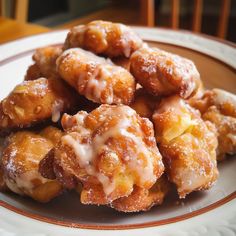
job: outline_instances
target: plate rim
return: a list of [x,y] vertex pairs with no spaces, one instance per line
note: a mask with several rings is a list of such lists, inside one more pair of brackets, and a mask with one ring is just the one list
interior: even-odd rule
[[60,220],[53,219],[48,217],[39,215],[35,213],[31,213],[26,211],[27,210],[20,209],[4,201],[0,200],[0,206],[1,206],[15,213],[38,221],[55,225],[62,226],[70,228],[75,228],[95,230],[117,230],[138,229],[147,228],[176,223],[201,215],[214,209],[216,209],[225,204],[235,199],[236,199],[236,191],[235,191],[223,198],[211,204],[199,209],[182,215],[156,221],[152,221],[144,223],[131,224],[113,225],[98,225],[94,224],[92,225],[73,222],[68,222]]

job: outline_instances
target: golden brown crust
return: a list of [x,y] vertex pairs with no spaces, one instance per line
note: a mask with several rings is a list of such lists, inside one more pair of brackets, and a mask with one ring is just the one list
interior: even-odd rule
[[[39,163],[44,157],[54,146],[56,142],[54,138],[56,135],[59,139],[62,135],[62,132],[54,127],[49,127],[38,134],[27,131],[23,131],[13,134],[8,137],[6,142],[6,146],[3,151],[2,159],[2,163],[3,177],[5,183],[10,190],[16,193],[21,195],[25,195],[29,196],[38,201],[42,202],[46,202],[50,200],[56,196],[61,193],[62,187],[57,180],[52,181],[48,179],[43,178],[38,171]],[[45,138],[45,133],[48,135]]]
[[141,117],[145,117],[151,119],[156,106],[158,106],[159,103],[161,99],[158,97],[148,94],[144,88],[138,88],[135,93],[134,99],[132,103],[131,102],[130,107],[134,109]]
[[232,155],[236,153],[236,118],[230,116],[226,116],[222,114],[216,106],[210,106],[207,111],[203,114],[202,118],[211,122],[216,125],[217,131],[218,142],[219,144],[217,150],[217,159],[218,161],[223,160],[225,159],[225,155],[227,154],[231,154]]
[[220,89],[211,89],[213,90],[206,91],[203,96],[197,99],[191,99],[189,103],[192,106],[198,109],[201,113],[204,120],[208,120],[215,124],[217,131],[218,142],[217,155],[217,160],[221,160],[225,159],[226,154],[230,154],[232,155],[236,153],[236,97],[235,95]]
[[32,57],[35,62],[35,64],[31,65],[28,69],[25,76],[25,80],[33,80],[37,79],[41,77],[50,78],[58,78],[59,76],[56,70],[56,60],[58,57],[62,52],[62,47],[60,46],[46,46],[48,47],[37,48],[35,52]]
[[68,188],[75,188],[80,180],[84,186],[81,195],[81,201],[85,204],[107,204],[120,197],[128,196],[133,190],[134,185],[147,189],[150,189],[163,172],[163,166],[159,152],[155,141],[152,123],[146,119],[139,117],[136,112],[127,106],[122,105],[118,106],[102,105],[90,113],[80,112],[74,116],[64,115],[62,121],[62,125],[66,133],[62,138],[59,146],[55,148],[54,169],[57,178]]
[[142,86],[150,93],[157,96],[177,94],[183,98],[187,98],[191,96],[196,93],[198,88],[200,84],[200,76],[193,62],[187,59],[174,54],[172,54],[156,48],[143,47],[132,54],[130,61],[130,70],[133,75]]
[[0,191],[5,191],[7,188],[6,184],[3,177],[3,168],[1,163],[1,159],[0,162]]
[[153,185],[151,189],[146,189],[135,186],[133,191],[129,196],[120,198],[116,200],[111,203],[111,207],[119,211],[126,212],[132,212],[147,211],[152,207],[156,205],[161,205],[163,202],[164,198],[168,192],[170,188],[170,184],[169,183],[165,176],[162,176],[162,177],[158,179],[156,183]]
[[83,48],[97,54],[101,54],[110,57],[116,57],[121,56],[128,57],[143,44],[142,40],[128,27],[122,24],[115,23],[104,21],[93,21],[85,25],[81,25],[73,27],[68,34],[64,45],[64,49],[72,48],[77,47]]
[[58,71],[61,77],[66,81],[73,87],[82,95],[83,95],[88,99],[97,103],[108,104],[129,104],[132,100],[134,95],[136,83],[132,75],[128,71],[121,67],[115,66],[112,62],[99,57],[92,53],[78,48],[66,50],[57,60]]
[[29,66],[26,72],[26,74],[24,78],[24,80],[35,80],[39,78],[43,77],[43,76],[38,65],[36,63],[34,64]]
[[178,192],[180,197],[183,198],[192,191],[207,189],[211,187],[218,177],[218,173],[216,159],[216,151],[217,145],[216,130],[214,125],[208,121],[204,122],[200,117],[200,115],[197,110],[195,110],[186,104],[183,100],[176,96],[164,99],[152,117],[155,126],[156,138],[159,144],[160,151],[163,157],[169,180],[176,184]]
[[13,128],[24,127],[28,127],[35,123],[43,121],[50,118],[55,122],[60,118],[60,112],[64,112],[70,110],[76,106],[77,100],[77,95],[71,88],[66,85],[64,81],[57,79],[49,79],[41,78],[36,80],[30,81],[25,81],[15,87],[11,93],[7,97],[1,101],[0,106],[0,131],[9,130]]

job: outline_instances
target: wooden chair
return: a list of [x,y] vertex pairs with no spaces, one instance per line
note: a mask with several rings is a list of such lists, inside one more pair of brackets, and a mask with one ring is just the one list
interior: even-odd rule
[[[221,7],[218,26],[217,36],[221,38],[225,38],[227,33],[228,19],[229,19],[230,9],[231,0],[221,0]],[[141,1],[140,14],[143,20],[142,24],[149,26],[154,26],[155,24],[155,0],[139,0]],[[193,18],[192,31],[197,32],[201,32],[202,14],[203,4],[203,0],[193,0],[194,2],[194,11]],[[180,28],[179,27],[179,14],[180,4],[181,0],[171,0],[171,28],[176,29]]]
[[[12,18],[14,19],[21,23],[23,23],[27,21],[28,15],[28,8],[29,0],[14,0],[13,3],[12,10],[11,8]],[[0,16],[6,17],[7,16],[6,9],[6,1],[9,1],[7,0],[0,0]]]

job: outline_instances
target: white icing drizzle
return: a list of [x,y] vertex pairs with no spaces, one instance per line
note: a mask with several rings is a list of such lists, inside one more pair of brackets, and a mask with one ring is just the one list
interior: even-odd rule
[[91,164],[90,163],[93,159],[93,153],[89,144],[82,144],[77,142],[74,138],[69,135],[66,135],[62,137],[62,142],[63,142],[70,145],[70,146],[74,151],[76,156],[79,157],[79,164],[81,168],[85,168],[85,170],[87,166]]
[[127,39],[122,39],[123,52],[126,58],[129,58],[131,54],[131,48],[130,44]]
[[58,100],[54,101],[54,102],[52,106],[52,120],[53,122],[57,122],[60,118],[60,114],[63,109],[64,103],[62,100]]
[[131,54],[131,44],[132,38],[136,36],[131,30],[131,29],[124,25],[120,24],[118,24],[120,28],[122,39],[121,37],[121,41],[123,48],[123,52],[125,57],[129,58]]
[[[93,96],[95,96],[96,100],[100,100],[102,92],[106,89],[108,85],[106,80],[105,80],[103,76],[99,77],[98,78],[98,74],[99,70],[95,70],[93,74],[86,75],[89,76],[88,83],[87,81],[85,93],[87,94],[87,97],[94,101]],[[111,100],[110,98],[107,102],[107,103],[110,102],[109,104],[113,102],[113,96]],[[105,69],[104,67],[102,71],[106,70]],[[82,78],[78,79],[81,80],[81,79]]]
[[[132,120],[131,116],[135,116],[136,115],[135,111],[130,108],[126,106],[121,106],[108,109],[104,111],[103,116],[104,121],[110,116],[119,116],[118,123],[111,128],[106,131],[101,135],[96,135],[93,139],[91,143],[82,144],[79,140],[75,140],[71,134],[67,134],[62,138],[62,142],[67,145],[71,147],[74,151],[77,157],[79,165],[86,170],[89,175],[96,176],[103,187],[105,194],[108,195],[116,188],[115,183],[103,174],[95,170],[93,163],[94,159],[104,150],[109,151],[106,143],[109,138],[116,138],[122,136],[132,140],[134,142],[135,154],[133,152],[132,156],[128,156],[124,157],[127,162],[127,165],[130,170],[137,172],[140,178],[141,185],[147,181],[155,181],[156,175],[155,177],[152,160],[150,157],[150,151],[140,136],[137,136],[127,131],[127,127],[128,128],[132,126]],[[138,155],[144,155],[146,158],[146,165],[144,168]],[[142,135],[142,132],[137,125],[138,130],[135,130]],[[87,131],[86,135],[89,133]],[[113,152],[115,150],[110,150]]]
[[143,163],[139,163],[142,161],[137,158],[137,156],[141,153],[143,153],[144,156],[149,157],[150,154],[148,150],[143,144],[143,140],[139,136],[135,136],[135,135],[129,132],[127,132],[127,130],[123,128],[120,132],[121,132],[122,135],[129,138],[134,141],[137,150],[136,154],[138,155],[134,158],[135,157],[130,157],[128,164],[131,169],[137,171],[139,175],[140,176],[141,176],[140,180],[141,184],[143,184],[148,181],[155,181],[155,177],[156,178],[154,174],[153,164],[150,159],[151,158],[147,158],[147,164],[143,169]]

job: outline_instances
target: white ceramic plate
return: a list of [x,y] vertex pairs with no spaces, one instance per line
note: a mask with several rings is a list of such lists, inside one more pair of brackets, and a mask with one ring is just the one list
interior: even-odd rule
[[[47,204],[39,204],[32,200],[8,193],[0,193],[0,235],[30,235],[34,236],[55,235],[89,235],[93,236],[108,235],[170,235],[236,235],[236,186],[235,182],[236,176],[236,158],[231,157],[219,165],[220,177],[216,185],[209,191],[192,193],[185,200],[179,201],[174,192],[165,202],[162,206],[155,207],[148,212],[132,214],[119,213],[107,207],[85,206],[81,205],[76,194],[71,193],[61,196]],[[236,89],[236,50],[234,45],[228,44],[208,38],[186,32],[159,29],[134,27],[140,36],[151,44],[187,57],[191,59],[197,64],[203,80],[208,87],[220,87],[235,93]],[[31,57],[35,48],[52,44],[62,44],[65,38],[67,31],[57,31],[26,38],[11,42],[0,46],[0,99],[4,98],[16,84],[22,80],[27,68],[32,62]]]

